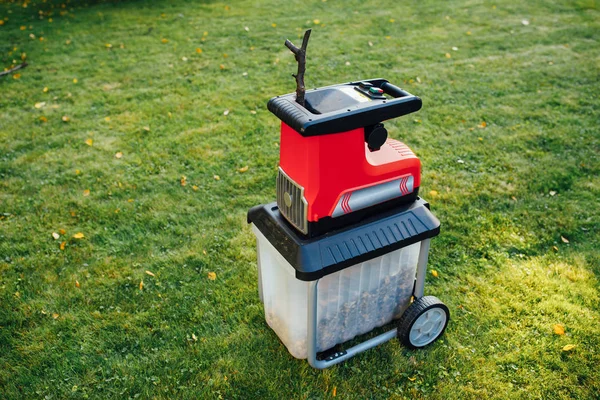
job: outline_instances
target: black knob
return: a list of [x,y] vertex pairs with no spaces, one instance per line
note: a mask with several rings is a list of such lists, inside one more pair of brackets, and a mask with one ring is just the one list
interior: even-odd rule
[[387,131],[382,123],[380,123],[369,127],[365,127],[365,141],[371,151],[376,151],[380,149],[382,145],[386,142],[388,135]]

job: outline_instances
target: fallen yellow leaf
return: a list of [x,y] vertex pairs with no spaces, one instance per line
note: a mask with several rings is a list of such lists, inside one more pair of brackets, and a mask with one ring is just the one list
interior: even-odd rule
[[164,38],[160,40],[162,41],[161,42],[164,44],[168,43],[168,39]]
[[336,397],[337,393],[337,388],[335,385],[332,391],[332,397]]
[[218,181],[220,180],[220,177],[218,175],[214,175],[213,178]]
[[44,87],[43,90],[44,93],[47,93],[49,91],[48,87]]
[[53,231],[52,236],[55,240],[57,240],[61,237],[60,236],[58,233],[54,232]]
[[216,280],[216,273],[214,272],[209,272],[208,275],[208,279],[213,281]]
[[416,379],[416,377],[408,377],[408,380],[412,382],[414,382]]
[[59,314],[57,313],[53,313],[52,315],[53,319],[55,319],[59,318]]
[[144,284],[142,279],[139,284],[139,290],[143,290]]
[[449,53],[445,53],[445,57],[447,58],[451,58],[451,54]]
[[557,246],[552,246],[552,249],[556,252],[560,251],[559,250]]
[[104,45],[106,46],[105,47],[109,49],[112,48],[112,44],[108,43]]
[[148,270],[146,270],[145,273],[150,276],[155,277],[155,274]]
[[106,122],[110,122],[111,118],[108,116],[104,118]]
[[271,25],[274,29],[277,25],[276,23],[272,23]]
[[122,158],[123,154],[122,152],[117,152],[115,155],[116,158],[118,159]]
[[565,345],[562,349],[564,351],[569,351],[573,350],[576,346],[577,345],[571,344],[567,344],[569,345]]
[[69,122],[70,120],[71,119],[67,116],[63,116],[62,119],[63,122]]
[[83,233],[79,232],[75,234],[74,233],[73,238],[77,239],[81,239],[85,237]]
[[64,242],[61,242],[60,247],[59,245],[60,250],[64,250],[66,245],[66,242],[62,241]]
[[186,176],[182,176],[180,180],[181,187],[182,186],[186,186],[187,184],[187,180]]
[[45,106],[46,103],[44,102],[39,102],[35,103],[34,107],[37,109],[39,109]]
[[249,167],[250,166],[245,166],[243,167],[238,169],[238,170],[240,173],[244,173],[244,172],[248,171]]
[[12,76],[14,80],[15,79],[20,79],[21,75],[20,73],[17,73]]
[[196,53],[201,54],[202,53],[202,49],[200,48],[196,48]]
[[73,81],[74,84],[77,84],[78,83],[78,79],[76,78],[74,78]]
[[429,193],[430,196],[435,197],[438,195],[438,192],[434,190],[431,190]]
[[89,138],[85,140],[85,142],[88,146],[92,146],[93,144],[93,140],[90,138]]
[[437,271],[435,270],[431,270],[432,277],[433,276],[437,278],[439,275]]
[[315,19],[314,18],[313,23],[316,25],[320,24],[320,20],[319,19]]
[[91,190],[87,189],[83,191],[83,196],[86,197],[90,195],[90,191]]
[[197,187],[199,186],[193,185],[192,188],[194,191],[198,191],[199,188]]
[[80,288],[80,284],[78,280],[75,281],[75,286],[78,288]]
[[40,115],[39,120],[44,123],[48,121],[48,120],[45,116],[41,116]]
[[567,243],[569,243],[569,240],[566,238],[562,236],[561,237],[562,242]]
[[478,128],[482,129],[486,127],[487,125],[488,124],[484,121],[482,121],[478,126]]
[[563,326],[559,324],[555,324],[553,327],[553,330],[555,334],[560,335],[564,335],[565,333],[564,327]]
[[143,129],[144,130],[149,132],[150,131],[150,127],[148,126],[144,126]]
[[62,229],[59,229],[59,234],[64,235],[66,234],[66,230]]

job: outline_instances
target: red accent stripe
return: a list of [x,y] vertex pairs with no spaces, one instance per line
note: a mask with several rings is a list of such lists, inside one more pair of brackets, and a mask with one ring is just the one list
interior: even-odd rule
[[351,192],[347,194],[346,206],[348,211],[348,212],[352,212],[352,208],[351,210],[349,203],[352,193]]
[[406,193],[406,188],[405,183],[407,179],[408,178],[405,177],[401,178],[399,188],[402,195],[405,195]]
[[348,213],[352,211],[349,205],[349,201],[352,193],[347,193],[343,195],[341,203],[342,211],[343,209],[344,213]]

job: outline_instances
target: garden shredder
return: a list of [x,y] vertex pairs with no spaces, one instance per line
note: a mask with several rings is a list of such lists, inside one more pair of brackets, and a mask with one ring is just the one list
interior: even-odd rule
[[[305,90],[303,81],[306,46],[311,31],[307,31],[301,49],[286,41],[298,61],[297,92],[274,97],[268,103],[268,109],[281,120],[280,159],[276,185],[276,202],[250,208],[247,218],[257,239],[259,297],[264,305],[266,321],[295,358],[306,358],[314,368],[325,368],[345,360],[365,350],[397,337],[409,348],[423,348],[442,335],[449,321],[449,309],[438,298],[423,295],[430,241],[440,231],[440,221],[430,212],[428,203],[418,196],[421,177],[421,162],[407,145],[388,137],[384,121],[418,111],[422,105],[421,99],[383,79],[370,79]],[[343,350],[340,345],[384,325],[391,325],[392,329]]]

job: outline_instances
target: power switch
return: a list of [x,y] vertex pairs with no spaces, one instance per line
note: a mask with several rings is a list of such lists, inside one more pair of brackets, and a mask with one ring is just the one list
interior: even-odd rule
[[370,87],[369,90],[369,92],[375,95],[381,95],[385,92],[380,88],[374,87]]

